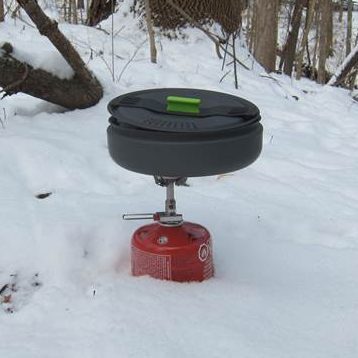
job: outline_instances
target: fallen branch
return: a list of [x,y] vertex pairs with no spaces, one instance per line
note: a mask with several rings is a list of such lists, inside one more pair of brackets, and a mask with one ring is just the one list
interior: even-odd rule
[[92,92],[94,87],[90,84],[81,81],[75,76],[71,80],[61,79],[50,73],[41,69],[34,69],[31,65],[23,63],[12,56],[10,52],[0,56],[0,85],[6,95],[10,95],[22,92],[38,98],[44,99],[49,102],[57,104],[69,109],[86,108],[98,102],[98,97],[94,96]]
[[6,95],[22,92],[62,106],[70,109],[83,108],[89,107],[97,103],[103,96],[103,90],[101,85],[94,75],[88,70],[84,62],[67,38],[62,34],[58,28],[58,24],[47,16],[40,7],[35,0],[18,0],[19,5],[24,9],[34,23],[41,34],[47,37],[60,53],[74,71],[74,76],[68,80],[59,78],[53,74],[40,69],[34,69],[30,64],[24,63],[16,59],[12,54],[12,46],[8,43],[3,45],[2,49],[4,53],[0,58],[0,85],[3,89]]
[[338,86],[343,83],[349,74],[354,68],[358,68],[358,43],[355,47],[339,67],[336,72],[331,78],[327,84],[331,86]]
[[25,69],[23,74],[20,79],[9,84],[3,88],[0,92],[0,93],[4,92],[6,94],[4,95],[11,93],[11,90],[21,85],[26,79],[28,75],[29,69],[28,71],[28,66],[25,62],[23,65],[24,65]]

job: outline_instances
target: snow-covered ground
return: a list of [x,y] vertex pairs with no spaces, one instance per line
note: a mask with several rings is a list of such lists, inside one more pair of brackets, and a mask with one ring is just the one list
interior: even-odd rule
[[[138,31],[131,15],[123,16],[123,11],[115,18],[115,31],[121,29],[115,38],[115,83],[111,79],[111,38],[102,31],[81,26],[60,26],[105,86],[105,96],[97,106],[86,110],[66,112],[57,107],[20,94],[0,100],[0,212],[0,288],[8,284],[1,297],[11,293],[11,301],[0,304],[0,358],[224,357],[267,358],[354,358],[358,356],[358,107],[344,90],[319,86],[307,80],[297,82],[284,76],[262,76],[258,65],[251,72],[239,68],[239,89],[235,91],[231,72],[221,83],[221,65],[210,42],[197,30],[188,30],[189,38],[172,42],[162,37],[158,44],[158,65],[150,64],[145,32]],[[141,223],[121,221],[121,214],[127,212],[149,212],[161,209],[165,190],[156,186],[152,178],[122,170],[109,157],[106,146],[107,104],[110,99],[122,93],[145,88],[176,86],[217,90],[241,96],[256,103],[262,112],[264,131],[264,148],[260,159],[248,168],[225,176],[189,179],[189,188],[182,187],[177,190],[178,208],[186,219],[206,225],[213,233],[216,277],[203,283],[180,284],[130,276],[129,244],[131,233]],[[48,41],[22,22],[7,19],[0,27],[0,41],[11,41],[21,55],[40,66],[44,63],[67,74],[55,52],[42,52]],[[44,199],[37,199],[36,194],[53,193]],[[110,20],[102,26],[110,32]]]

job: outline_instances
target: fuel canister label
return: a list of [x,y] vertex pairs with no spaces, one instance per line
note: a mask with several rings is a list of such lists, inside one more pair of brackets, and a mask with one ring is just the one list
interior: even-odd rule
[[201,244],[198,251],[198,255],[199,259],[201,262],[205,262],[209,256],[210,254],[210,248],[208,244],[204,243],[205,244]]
[[132,273],[134,276],[149,275],[155,278],[167,280],[171,280],[172,276],[171,257],[170,255],[160,255],[149,253],[132,246]]
[[203,273],[203,278],[204,280],[208,279],[214,275],[213,259],[212,255],[212,251],[211,242],[209,241],[205,243],[204,243],[199,246],[198,253],[198,257],[201,262],[202,262],[203,266],[202,265]]

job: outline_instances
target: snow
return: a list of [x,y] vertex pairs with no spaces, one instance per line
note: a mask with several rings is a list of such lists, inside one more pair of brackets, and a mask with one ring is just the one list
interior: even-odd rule
[[[221,65],[209,40],[197,30],[187,30],[188,39],[174,41],[158,37],[158,65],[150,64],[146,34],[138,30],[132,16],[119,11],[115,19],[116,30],[122,29],[115,38],[115,82],[111,82],[111,38],[102,31],[82,26],[61,25],[63,30],[104,85],[106,94],[97,106],[84,110],[66,112],[58,107],[21,94],[4,98],[0,103],[0,168],[0,286],[15,283],[17,292],[12,292],[12,302],[0,304],[0,357],[13,358],[182,357],[309,358],[358,357],[358,224],[358,160],[358,107],[345,90],[320,86],[304,79],[299,82],[281,75],[262,76],[258,65],[251,72],[239,67],[239,89],[235,91],[232,71],[221,83]],[[116,165],[109,157],[106,142],[107,112],[106,105],[111,98],[126,92],[147,88],[168,86],[195,87],[221,91],[241,96],[257,104],[262,114],[264,130],[264,148],[260,159],[246,169],[223,176],[189,179],[190,187],[177,188],[177,206],[187,220],[200,223],[209,228],[214,238],[215,278],[202,283],[181,284],[130,276],[130,235],[141,222],[123,222],[120,215],[127,212],[149,212],[161,209],[165,193],[150,177],[129,172]],[[23,23],[0,23],[0,41],[12,40],[15,46],[31,38],[31,50],[39,54],[46,44],[34,30]],[[39,193],[53,193],[45,199],[35,198]],[[240,52],[244,62],[248,56],[243,48]],[[110,32],[110,19],[102,26]]]
[[14,49],[11,55],[20,61],[28,63],[35,69],[42,69],[47,71],[62,79],[70,79],[74,74],[72,69],[58,52],[55,47],[51,44],[47,38],[41,36],[33,30],[28,27],[21,25],[14,26],[9,22],[12,20],[1,25],[1,42],[9,42],[13,45]]
[[47,50],[46,48],[40,48],[40,51],[34,51],[24,50],[16,46],[14,49],[13,56],[20,61],[25,62],[29,64],[35,69],[42,69],[47,71],[62,79],[71,79],[74,73],[71,68],[60,54],[54,49]]

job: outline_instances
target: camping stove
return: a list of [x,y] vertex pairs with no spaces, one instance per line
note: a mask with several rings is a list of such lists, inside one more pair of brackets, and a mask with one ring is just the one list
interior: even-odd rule
[[209,231],[201,225],[184,221],[181,214],[177,214],[174,193],[174,185],[185,185],[186,178],[209,176],[232,172],[247,167],[259,157],[261,151],[263,127],[260,123],[261,118],[259,110],[254,104],[242,98],[222,93],[198,89],[173,88],[151,89],[124,94],[110,101],[108,108],[111,115],[107,132],[108,150],[112,159],[123,168],[139,173],[154,176],[156,184],[166,187],[165,211],[147,214],[127,214],[122,217],[127,220],[149,219],[155,222],[138,228],[132,236],[132,272],[134,276],[147,275],[156,278],[177,281],[202,281],[210,278],[214,274],[211,237]]
[[202,281],[211,278],[214,272],[212,250],[212,243],[209,231],[201,225],[184,221],[182,215],[176,212],[176,203],[174,195],[174,189],[175,185],[185,185],[186,178],[177,178],[159,177],[155,176],[155,183],[166,188],[166,192],[165,211],[153,213],[135,214],[127,214],[123,215],[123,219],[128,220],[142,220],[149,219],[156,222],[141,227],[136,230],[132,236],[131,249],[132,275],[137,276],[148,275],[154,278],[170,280],[181,282],[196,281]]

